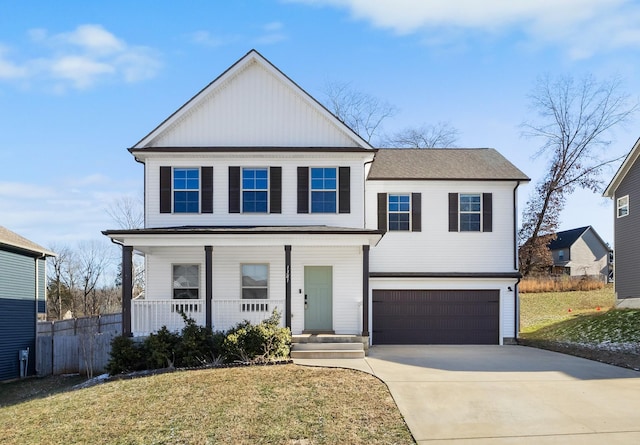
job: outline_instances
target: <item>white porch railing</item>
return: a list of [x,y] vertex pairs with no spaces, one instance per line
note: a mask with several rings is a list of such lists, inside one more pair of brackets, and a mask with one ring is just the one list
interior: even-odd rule
[[[172,331],[179,331],[185,326],[180,311],[184,312],[187,317],[194,319],[198,325],[205,325],[206,321],[205,303],[204,299],[192,300],[132,300],[132,331],[134,336],[145,336],[165,326]],[[280,324],[284,326],[284,318],[285,300],[261,299],[251,300],[245,299],[212,300],[212,313],[213,330],[218,331],[227,330],[243,320],[247,320],[254,324],[258,323],[270,317],[274,309],[279,310],[281,317]]]

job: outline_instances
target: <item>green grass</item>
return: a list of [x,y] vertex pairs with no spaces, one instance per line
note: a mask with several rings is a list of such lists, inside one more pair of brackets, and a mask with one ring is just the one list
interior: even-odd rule
[[623,344],[640,344],[640,310],[630,309],[620,309],[594,314],[580,315],[572,318],[540,329],[530,334],[525,335],[525,338],[539,340],[569,342],[587,344],[616,343]]
[[413,439],[385,385],[377,379],[367,374],[351,370],[300,367],[295,365],[217,369],[171,373],[130,380],[115,381],[85,389],[62,393],[0,408],[0,442],[15,444],[47,443],[52,444],[211,444],[217,443],[250,444],[413,444]]
[[591,291],[553,292],[539,293],[526,293],[520,294],[520,328],[521,334],[530,333],[547,326],[584,315],[601,313],[612,308],[615,301],[613,286],[609,284],[605,288]]

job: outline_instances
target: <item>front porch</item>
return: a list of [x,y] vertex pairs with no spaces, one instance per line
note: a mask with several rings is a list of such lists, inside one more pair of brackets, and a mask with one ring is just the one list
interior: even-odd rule
[[[175,300],[171,299],[157,300],[135,299],[131,301],[131,332],[133,336],[147,336],[165,326],[171,331],[180,331],[185,325],[181,313],[192,319],[199,325],[207,325],[206,299]],[[280,313],[281,325],[285,326],[285,299],[220,299],[211,301],[211,322],[213,331],[226,331],[240,322],[246,320],[253,324],[257,324],[270,317],[275,309]]]

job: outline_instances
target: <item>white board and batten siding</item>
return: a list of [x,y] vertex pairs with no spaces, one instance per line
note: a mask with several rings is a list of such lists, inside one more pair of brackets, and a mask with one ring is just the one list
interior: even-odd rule
[[248,146],[298,147],[320,146],[333,147],[356,147],[356,138],[344,127],[340,128],[326,110],[298,88],[293,87],[290,81],[270,66],[259,63],[253,60],[208,90],[203,91],[194,104],[179,118],[145,145],[149,146],[187,147],[192,146],[225,146],[229,147]]
[[[366,153],[311,153],[306,156],[299,154],[294,157],[283,152],[279,155],[252,152],[234,154],[201,156],[194,154],[190,157],[155,157],[147,159],[145,164],[146,174],[145,200],[146,226],[154,228],[197,225],[206,226],[273,226],[296,225],[323,225],[339,227],[363,228],[364,224],[364,173],[363,160],[370,155]],[[213,194],[213,213],[160,213],[159,204],[159,184],[160,166],[189,167],[213,166],[214,189]],[[350,213],[309,213],[301,214],[297,212],[297,166],[316,167],[350,167]],[[282,207],[280,214],[258,213],[229,213],[229,166],[260,168],[282,167]]]
[[[515,315],[516,297],[514,290],[516,279],[492,279],[448,278],[444,279],[434,278],[405,278],[401,279],[383,278],[371,278],[370,283],[371,294],[376,290],[416,290],[420,289],[431,290],[499,290],[500,294],[499,301],[500,324],[499,341],[503,345],[503,338],[517,338]],[[369,320],[373,320],[373,304],[370,308]],[[371,340],[375,343],[375,337]]]
[[[328,245],[323,247],[309,246],[293,246],[291,253],[292,261],[291,278],[292,300],[292,332],[299,335],[304,329],[304,266],[331,266],[333,270],[333,328],[336,333],[345,334],[357,334],[361,331],[362,291],[362,250],[360,246],[340,246],[340,240],[327,240]],[[213,300],[241,299],[241,264],[267,264],[269,268],[269,299],[285,300],[285,257],[284,246],[238,247],[213,247]],[[152,300],[171,299],[172,279],[172,264],[200,264],[200,285],[203,299],[205,290],[204,249],[192,247],[173,247],[171,248],[154,248],[154,255],[147,255],[147,283],[146,298]]]
[[[514,234],[513,189],[516,183],[492,181],[368,181],[366,199],[366,228],[377,229],[377,193],[402,194],[421,193],[421,208],[422,212],[420,232],[388,231],[376,247],[371,249],[370,270],[376,272],[514,272]],[[492,232],[449,232],[448,193],[492,193]]]

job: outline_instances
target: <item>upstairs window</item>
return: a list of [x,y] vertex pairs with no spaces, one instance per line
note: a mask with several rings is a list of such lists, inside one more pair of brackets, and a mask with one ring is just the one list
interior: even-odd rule
[[388,194],[388,231],[409,231],[410,229],[411,212],[410,205],[411,199],[410,195],[400,195]]
[[336,168],[311,168],[311,213],[336,213],[337,178],[336,173]]
[[492,232],[493,210],[492,197],[492,193],[480,193],[468,194],[448,193],[449,227],[449,232]]
[[199,213],[200,170],[197,168],[173,168],[173,209],[175,213]]
[[199,265],[177,264],[173,266],[173,299],[199,299]]
[[459,208],[460,212],[460,231],[475,231],[479,232],[481,229],[481,194],[460,194]]
[[244,264],[241,267],[242,278],[241,276],[242,295],[242,299],[268,299],[268,264]]
[[242,173],[242,211],[246,213],[267,213],[268,205],[268,168],[243,168]]
[[628,215],[629,213],[629,199],[628,195],[622,197],[617,199],[617,217],[620,218]]

